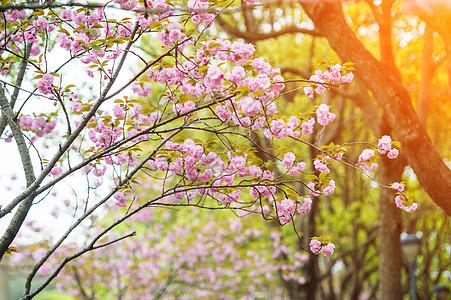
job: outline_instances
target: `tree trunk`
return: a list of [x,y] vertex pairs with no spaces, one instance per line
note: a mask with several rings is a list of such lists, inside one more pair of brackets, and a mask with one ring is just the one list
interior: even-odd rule
[[[379,243],[379,299],[402,299],[401,287],[401,271],[402,265],[400,243],[401,225],[401,213],[392,200],[395,196],[393,191],[385,188],[380,188],[379,202],[380,216]],[[382,4],[382,18],[384,25],[380,27],[381,62],[391,70],[398,80],[402,79],[399,71],[396,67],[391,40],[392,30],[392,0],[385,0]],[[397,160],[393,161],[385,157],[382,158],[379,168],[379,181],[385,185],[389,185],[394,182],[401,182],[404,168],[406,164],[403,154]],[[379,135],[387,134],[391,135],[392,130],[385,121],[385,115],[384,117],[381,126]]]
[[451,215],[451,171],[444,163],[422,125],[412,105],[408,92],[383,64],[374,58],[371,53],[367,51],[346,22],[340,2],[331,1],[312,2],[301,2],[302,7],[314,23],[316,28],[327,38],[331,46],[344,61],[354,62],[356,71],[356,76],[360,77],[371,91],[379,105],[384,111],[387,123],[392,129],[395,138],[401,142],[409,164],[413,169],[421,184],[436,204],[443,208],[447,215]]
[[[379,198],[380,219],[379,240],[379,299],[391,299],[393,300],[402,299],[401,279],[402,261],[400,242],[400,236],[402,229],[401,214],[401,210],[395,206],[394,199],[394,191],[390,189],[381,188]],[[400,181],[405,165],[406,161],[403,156],[393,161],[383,156],[380,162],[379,175],[379,181],[383,184],[388,185],[396,181]]]

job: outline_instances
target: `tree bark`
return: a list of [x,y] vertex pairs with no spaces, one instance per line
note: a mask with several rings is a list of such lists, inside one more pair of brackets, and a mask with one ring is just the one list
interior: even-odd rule
[[[401,254],[400,235],[402,231],[401,210],[396,207],[394,201],[395,194],[393,190],[384,188],[380,188],[379,202],[380,218],[379,241],[379,299],[402,299],[403,296],[401,287],[402,254]],[[406,163],[405,156],[401,156],[395,160],[391,160],[384,156],[380,161],[379,176],[379,181],[383,184],[388,185],[396,181],[401,181],[402,174]],[[390,129],[386,124],[382,124],[381,133],[389,133]]]
[[[19,126],[14,118],[14,114],[4,92],[4,88],[0,87],[0,108],[2,112],[6,117],[8,123],[14,136],[19,154],[20,154],[22,165],[25,176],[27,187],[31,185],[35,181],[35,177],[31,160],[28,149],[28,147],[22,132]],[[32,193],[20,203],[17,210],[11,220],[3,235],[0,239],[0,261],[1,261],[5,253],[17,235],[31,207],[33,201],[36,195]]]
[[356,74],[371,91],[377,102],[384,111],[388,125],[392,128],[395,138],[402,143],[404,152],[407,156],[409,165],[413,168],[421,184],[436,204],[445,211],[447,215],[451,215],[451,171],[444,163],[424,129],[413,107],[408,92],[390,71],[368,51],[364,47],[346,22],[340,2],[331,1],[312,2],[301,2],[302,6],[319,31],[328,39],[329,43],[343,61],[349,61],[355,64]]
[[[385,188],[380,188],[379,200],[380,218],[379,243],[379,299],[402,299],[401,287],[401,274],[402,264],[400,244],[400,236],[402,228],[401,217],[401,213],[392,200],[395,196],[393,191]],[[384,0],[382,3],[382,20],[385,25],[380,25],[381,62],[395,75],[398,80],[401,80],[401,74],[395,63],[391,40],[392,32],[392,0]],[[385,157],[382,158],[379,168],[379,181],[385,185],[389,185],[394,182],[401,182],[404,168],[406,164],[405,156],[401,155],[398,159],[393,161]],[[385,114],[384,112],[379,135],[386,134],[391,135],[392,130],[385,121]]]

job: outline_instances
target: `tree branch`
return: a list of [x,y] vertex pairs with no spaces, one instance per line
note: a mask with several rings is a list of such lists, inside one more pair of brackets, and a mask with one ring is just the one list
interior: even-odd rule
[[[30,56],[31,48],[32,44],[31,43],[27,43],[25,50],[24,56],[21,62],[17,76],[17,81],[16,79],[15,87],[13,93],[11,97],[10,105],[11,109],[14,109],[15,103],[16,102],[25,73],[29,56]],[[3,113],[0,118],[0,136],[2,135],[7,124],[7,118],[5,114],[6,113]]]
[[[14,115],[10,105],[6,97],[5,98],[4,88],[0,85],[0,106],[3,113],[6,117],[14,136],[21,159],[23,169],[25,174],[27,186],[29,186],[35,181],[35,177],[32,164],[27,145],[22,132],[20,128],[14,119]],[[16,236],[26,217],[33,201],[35,197],[35,193],[31,193],[19,206],[6,231],[0,240],[0,262],[2,259],[4,254]]]
[[322,36],[321,33],[316,30],[311,30],[303,28],[298,27],[293,25],[285,28],[279,31],[267,33],[249,33],[240,31],[237,27],[231,25],[220,16],[218,15],[215,20],[227,33],[236,38],[242,38],[246,40],[250,40],[254,41],[270,39],[271,38],[276,38],[283,35],[288,34],[294,34],[298,33],[307,34],[314,36]]

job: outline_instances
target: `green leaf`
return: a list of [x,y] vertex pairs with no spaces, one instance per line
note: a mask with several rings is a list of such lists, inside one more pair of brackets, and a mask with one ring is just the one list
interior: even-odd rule
[[326,178],[327,174],[326,172],[323,172],[319,174],[319,180],[322,181]]
[[17,248],[13,246],[9,246],[6,250],[5,254],[6,253],[8,255],[12,255],[13,252],[19,253],[18,249]]
[[68,36],[72,35],[65,29],[63,28],[62,28],[57,31],[65,34]]
[[297,194],[292,190],[288,190],[290,191],[286,192],[288,198],[291,199],[295,199],[297,198]]
[[86,28],[86,26],[82,24],[78,24],[80,25],[73,30],[75,32],[81,31]]
[[39,9],[35,11],[30,15],[40,16],[44,15],[44,11],[41,9]]
[[392,141],[391,144],[396,147],[400,149],[401,149],[401,143],[397,141]]
[[93,49],[97,51],[101,51],[101,47],[97,45],[90,45],[92,49]]
[[96,24],[92,26],[90,27],[92,28],[104,28],[104,26],[100,24]]
[[242,87],[239,87],[234,91],[239,92],[244,92],[242,93],[247,94],[251,91],[250,90],[249,88],[245,86],[240,86]]
[[223,46],[219,43],[213,42],[212,44],[211,42],[208,46],[209,49],[214,48],[222,47]]
[[199,73],[205,73],[208,69],[209,67],[206,65],[199,67]]

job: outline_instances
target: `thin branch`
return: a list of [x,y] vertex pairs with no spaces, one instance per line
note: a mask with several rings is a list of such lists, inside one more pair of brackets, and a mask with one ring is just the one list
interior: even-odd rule
[[[14,90],[12,96],[11,94],[10,105],[12,110],[13,110],[19,93],[21,88],[27,65],[27,62],[30,55],[32,43],[28,43],[25,48],[24,58],[21,61]],[[2,113],[0,120],[0,136],[2,135],[7,124],[7,118],[5,114],[6,113]]]
[[253,41],[264,40],[272,38],[276,38],[283,35],[290,34],[295,34],[299,33],[306,34],[314,36],[323,36],[319,31],[302,28],[294,25],[286,27],[278,31],[267,33],[252,33],[244,32],[240,30],[236,27],[231,25],[220,16],[217,16],[216,20],[219,25],[229,34],[235,37]]
[[95,246],[92,246],[90,250],[94,250],[108,246],[117,242],[125,239],[129,237],[136,236],[136,231],[134,231],[126,235],[108,242]]

